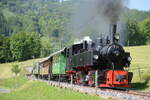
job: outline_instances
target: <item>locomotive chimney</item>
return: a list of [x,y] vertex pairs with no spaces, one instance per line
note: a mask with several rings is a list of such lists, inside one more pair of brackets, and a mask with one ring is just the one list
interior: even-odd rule
[[110,27],[110,35],[111,41],[110,39],[111,43],[115,43],[118,42],[119,38],[119,37],[117,33],[117,24],[115,23],[116,24],[111,24]]
[[113,27],[113,33],[115,36],[117,28],[117,24],[114,24]]
[[116,41],[115,37],[116,35],[117,28],[117,24],[113,24],[113,43],[117,42]]

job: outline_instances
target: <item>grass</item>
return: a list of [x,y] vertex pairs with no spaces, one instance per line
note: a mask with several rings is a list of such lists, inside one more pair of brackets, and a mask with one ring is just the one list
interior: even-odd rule
[[132,71],[134,75],[133,78],[133,82],[132,80],[133,84],[133,88],[136,88],[142,90],[150,90],[150,73],[149,75],[150,69],[150,45],[148,46],[140,46],[128,47],[124,48],[127,49],[125,50],[131,53],[132,61],[130,69],[131,73]]
[[[22,79],[22,77],[19,77],[15,80],[9,80],[8,82],[8,80],[3,83],[2,81],[2,83],[5,87],[13,89],[12,90],[12,92],[3,94],[0,94],[0,100],[105,100],[97,96],[93,96],[85,94],[72,91],[68,89],[63,89],[55,87],[49,86],[48,84],[41,82],[28,80],[26,79]],[[16,80],[18,81],[16,84]],[[15,85],[18,84],[17,86]]]
[[[8,63],[4,64],[0,64],[0,71],[1,69],[2,73],[0,73],[0,88],[4,88],[9,89],[12,91],[9,93],[0,93],[0,100],[105,100],[98,96],[93,96],[81,93],[75,92],[71,90],[67,89],[62,89],[50,86],[48,84],[36,81],[28,80],[25,76],[26,70],[25,72],[25,67],[30,66],[31,66],[36,62],[40,60],[38,59],[34,59],[36,60],[30,60],[22,62]],[[14,76],[11,71],[11,68],[12,64],[17,64],[22,67],[21,68],[22,70],[19,76]]]
[[21,74],[25,74],[25,72],[24,68],[30,66],[34,65],[32,64],[39,61],[41,59],[35,59],[33,60],[29,60],[22,62],[16,62],[10,63],[0,64],[0,71],[1,71],[0,75],[0,79],[10,78],[14,75],[13,74],[11,70],[11,68],[13,64],[17,64],[21,67],[22,71]]
[[13,77],[5,79],[1,79],[0,81],[0,85],[1,87],[13,90],[18,88],[25,84],[28,80],[27,78],[23,76],[18,76],[20,77]]

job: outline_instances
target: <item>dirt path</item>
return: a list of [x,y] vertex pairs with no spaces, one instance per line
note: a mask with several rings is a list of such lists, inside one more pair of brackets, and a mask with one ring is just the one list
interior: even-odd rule
[[0,89],[0,93],[9,93],[11,91],[9,89],[1,88]]

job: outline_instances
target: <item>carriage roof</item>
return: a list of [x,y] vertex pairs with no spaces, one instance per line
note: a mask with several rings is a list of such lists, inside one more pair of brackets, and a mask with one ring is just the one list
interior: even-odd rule
[[52,58],[52,57],[65,51],[66,48],[64,48],[58,51],[53,53],[47,57],[42,59],[43,60],[39,61],[39,64],[44,63],[46,61],[47,61]]

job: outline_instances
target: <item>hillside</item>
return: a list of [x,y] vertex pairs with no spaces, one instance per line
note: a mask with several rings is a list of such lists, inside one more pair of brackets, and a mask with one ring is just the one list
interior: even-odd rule
[[25,32],[29,33],[30,32],[37,32],[42,35],[47,35],[51,36],[54,35],[56,30],[58,30],[62,33],[66,32],[64,27],[66,23],[69,19],[70,12],[69,11],[71,4],[65,3],[62,4],[58,2],[54,2],[54,0],[14,0],[3,0],[1,1],[0,2],[0,21],[2,21],[2,27],[0,24],[0,34],[5,34],[3,35],[10,36],[8,35],[24,32],[25,34]]
[[143,89],[147,89],[150,90],[150,73],[149,75],[150,69],[150,45],[148,46],[142,46],[128,47],[124,48],[127,49],[125,50],[131,53],[132,61],[130,71],[132,71],[134,73],[133,80],[132,82],[134,83],[133,86],[133,88]]
[[[52,36],[53,37],[61,35],[61,36],[65,34],[65,35],[69,36],[70,34],[74,35],[73,34],[68,32],[67,27],[68,29],[68,25],[72,19],[73,16],[72,15],[74,12],[74,5],[78,4],[80,0],[75,0],[77,1],[72,0],[68,0],[68,1],[62,3],[58,2],[53,2],[58,0],[55,0],[11,0],[3,0],[1,1],[0,2],[0,21],[2,22],[0,26],[0,34],[5,34],[3,35],[9,36],[13,34],[24,32],[25,34],[25,32],[29,33],[30,32],[37,32],[43,36],[44,35]],[[150,17],[150,11],[141,11],[134,9],[126,9],[126,13],[124,13],[121,19],[129,20],[135,20],[139,22],[140,22],[149,17]]]
[[21,68],[22,72],[21,70],[21,75],[24,75],[26,73],[25,68],[26,67],[32,66],[32,65],[40,60],[41,59],[35,59],[33,60],[29,60],[22,62],[18,62],[8,63],[4,63],[0,64],[0,71],[3,73],[0,73],[0,79],[5,79],[10,78],[14,76],[12,72],[11,71],[12,64],[13,65],[18,64]]
[[127,16],[126,14],[126,18],[129,18],[131,20],[135,20],[139,22],[140,22],[149,17],[150,17],[150,11],[140,11],[135,9],[131,9],[131,11],[130,9]]
[[[85,36],[89,36],[93,39],[100,36],[100,34],[106,34],[110,33],[106,31],[110,30],[107,24],[106,27],[107,21],[101,22],[103,19],[98,12],[93,15],[92,12],[97,10],[92,11],[90,7],[86,7],[90,10],[84,8],[84,3],[81,3],[82,0],[68,0],[60,3],[58,0],[1,0],[0,3],[0,43],[0,63],[15,61],[21,61],[35,58],[44,57],[48,56],[51,53],[64,47],[72,44],[74,40],[80,39]],[[125,45],[133,46],[142,45],[146,45],[150,44],[150,11],[146,11],[132,10],[127,8],[121,17],[120,20],[118,18],[118,32],[122,38],[121,43]],[[87,2],[91,0],[87,0]],[[110,14],[112,15],[116,13]],[[98,21],[96,21],[98,17]],[[87,14],[84,13],[87,12]],[[86,16],[89,15],[89,19],[88,16]],[[25,52],[31,52],[30,53]],[[110,16],[105,16],[108,17]]]

